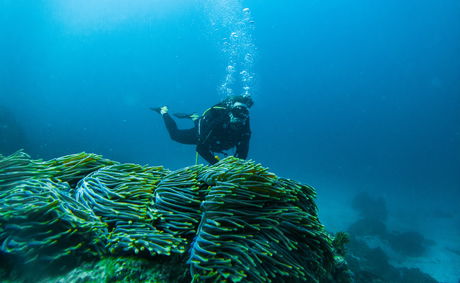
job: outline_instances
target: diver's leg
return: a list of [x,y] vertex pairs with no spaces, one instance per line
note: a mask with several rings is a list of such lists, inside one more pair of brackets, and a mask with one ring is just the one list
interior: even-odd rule
[[172,139],[180,143],[187,144],[197,144],[197,132],[196,128],[187,129],[183,130],[184,129],[178,129],[176,122],[173,119],[168,113],[166,113],[162,115],[165,125],[171,138]]

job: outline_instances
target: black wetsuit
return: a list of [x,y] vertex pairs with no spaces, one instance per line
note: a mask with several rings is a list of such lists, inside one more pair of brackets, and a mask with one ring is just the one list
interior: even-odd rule
[[251,135],[249,121],[249,117],[244,124],[237,128],[230,125],[229,110],[224,106],[217,104],[205,112],[202,117],[195,121],[195,127],[188,129],[178,129],[177,125],[171,116],[167,113],[163,115],[164,122],[171,138],[179,143],[196,145],[196,151],[206,160],[212,164],[218,162],[213,153],[220,153],[233,147],[236,147],[235,157],[246,159],[248,154],[250,137]]

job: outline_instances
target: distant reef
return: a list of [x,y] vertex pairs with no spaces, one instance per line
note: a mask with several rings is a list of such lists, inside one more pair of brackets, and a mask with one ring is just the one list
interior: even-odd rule
[[20,151],[8,156],[0,156],[0,269],[0,281],[5,282],[245,282],[353,282],[352,275],[344,258],[346,234],[339,233],[334,237],[328,234],[318,219],[314,188],[292,180],[278,177],[259,164],[229,156],[213,166],[197,165],[173,171],[159,166],[153,167],[119,163],[94,154],[81,153],[45,161],[32,159],[25,153]]
[[393,231],[387,227],[386,219],[388,214],[384,199],[369,195],[368,193],[360,193],[352,200],[352,207],[360,217],[355,222],[351,224],[347,230],[349,238],[348,244],[346,246],[346,258],[350,268],[353,271],[355,283],[379,283],[383,282],[402,283],[437,283],[437,280],[418,268],[395,266],[394,267],[392,257],[395,253],[399,256],[397,258],[400,263],[404,259],[422,258],[427,254],[430,247],[435,243],[416,231]]
[[10,111],[7,107],[0,105],[0,154],[9,154],[14,152],[19,147],[27,147],[28,143],[26,136],[17,120],[12,111]]

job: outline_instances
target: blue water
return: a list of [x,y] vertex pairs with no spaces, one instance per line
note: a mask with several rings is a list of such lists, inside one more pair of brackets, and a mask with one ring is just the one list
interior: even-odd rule
[[[252,136],[249,158],[268,166],[276,174],[316,186],[323,223],[332,230],[343,230],[357,217],[350,204],[357,192],[364,192],[385,199],[389,215],[389,230],[418,231],[436,243],[422,259],[399,259],[402,264],[419,266],[442,282],[451,282],[460,279],[460,256],[450,250],[460,250],[460,221],[458,205],[460,190],[460,2],[455,0],[359,1],[331,1],[195,0],[148,1],[144,0],[82,1],[49,1],[0,0],[0,152],[7,155],[22,147],[34,157],[47,159],[81,151],[94,152],[119,161],[163,166],[173,169],[195,164],[194,147],[176,143],[170,140],[158,115],[148,110],[150,106],[168,105],[172,112],[203,111],[223,98],[227,92],[242,93],[244,86],[256,101],[251,112]],[[440,271],[427,263],[435,260],[452,263]],[[231,33],[236,30],[241,33],[238,41],[231,41]],[[180,127],[193,126],[187,121],[180,121]],[[238,70],[231,74],[228,65],[236,66]],[[246,81],[238,74],[247,71]],[[241,10],[250,7],[249,15]]]

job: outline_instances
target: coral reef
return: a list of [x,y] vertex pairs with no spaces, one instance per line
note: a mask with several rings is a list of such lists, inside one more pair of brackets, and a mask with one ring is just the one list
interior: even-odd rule
[[346,254],[346,246],[349,242],[350,241],[349,234],[348,234],[344,232],[337,232],[332,242],[333,245],[337,253],[341,256],[345,256]]
[[71,270],[62,274],[44,279],[38,282],[45,283],[88,282],[136,282],[157,283],[184,282],[188,272],[185,265],[179,266],[164,261],[160,263],[146,259],[137,257],[109,257],[93,262],[86,262]]
[[87,210],[69,195],[70,186],[66,183],[56,183],[49,179],[29,179],[7,191],[3,191],[0,195],[1,204],[0,209],[0,239],[2,252],[13,255],[26,264],[34,263],[34,265],[51,264],[61,259],[72,260],[99,255],[104,247],[104,243],[101,239],[104,234],[105,227],[95,216],[91,210]]
[[430,246],[434,245],[434,241],[427,239],[421,234],[419,232],[411,231],[400,232],[398,231],[389,231],[386,224],[387,213],[386,204],[382,198],[374,198],[365,193],[360,193],[352,200],[352,206],[361,217],[354,223],[349,226],[348,231],[350,234],[356,237],[364,237],[369,236],[384,242],[389,248],[403,256],[410,257],[420,257],[426,254]]
[[355,282],[371,283],[390,282],[400,283],[415,282],[420,282],[433,283],[437,281],[429,275],[416,268],[402,268],[393,266],[387,253],[391,255],[395,253],[403,257],[419,257],[425,254],[428,248],[433,242],[424,238],[419,232],[404,232],[404,233],[389,231],[386,224],[387,213],[386,204],[382,198],[375,198],[365,193],[357,194],[351,205],[361,217],[354,223],[349,226],[348,231],[351,240],[347,246],[346,258],[350,268],[354,275]]
[[0,256],[10,263],[9,269],[0,274],[19,274],[23,276],[38,276],[24,273],[28,270],[41,270],[43,275],[52,270],[67,276],[56,280],[101,281],[202,282],[240,281],[259,282],[351,282],[351,276],[343,256],[346,234],[338,234],[333,240],[318,220],[314,188],[288,179],[280,178],[255,162],[229,157],[212,166],[197,165],[173,171],[158,167],[122,164],[91,154],[83,153],[66,156],[48,161],[34,160],[21,151],[7,157],[0,157]]
[[0,155],[0,191],[5,191],[14,187],[24,181],[32,178],[34,179],[51,178],[60,182],[67,182],[70,187],[74,188],[77,182],[88,174],[101,168],[110,165],[117,164],[117,162],[105,159],[98,155],[84,153],[69,155],[47,161],[35,160],[31,159],[29,155],[21,151],[19,151],[9,156],[5,157]]
[[371,248],[363,241],[352,236],[350,239],[350,243],[348,246],[348,252],[346,257],[350,268],[354,274],[355,283],[379,283],[383,282],[406,283],[437,283],[437,281],[429,275],[416,268],[411,268],[397,267],[393,266],[384,250],[380,248]]
[[431,240],[427,239],[421,234],[417,232],[411,231],[409,232],[392,232],[387,235],[386,240],[391,248],[396,251],[403,255],[413,257],[420,257],[426,254],[427,247],[433,246],[435,242]]

